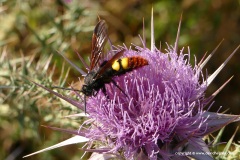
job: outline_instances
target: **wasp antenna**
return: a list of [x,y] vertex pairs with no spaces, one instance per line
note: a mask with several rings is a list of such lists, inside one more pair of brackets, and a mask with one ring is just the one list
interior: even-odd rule
[[84,110],[86,116],[86,95],[84,95]]

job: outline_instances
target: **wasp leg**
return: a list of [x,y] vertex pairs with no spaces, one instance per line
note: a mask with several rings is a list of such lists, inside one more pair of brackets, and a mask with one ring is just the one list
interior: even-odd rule
[[106,89],[105,84],[102,89],[102,91],[106,97],[108,100],[109,98],[109,97],[107,93],[106,94]]
[[112,80],[112,82],[123,94],[127,97],[128,97],[126,93],[120,88],[114,80]]

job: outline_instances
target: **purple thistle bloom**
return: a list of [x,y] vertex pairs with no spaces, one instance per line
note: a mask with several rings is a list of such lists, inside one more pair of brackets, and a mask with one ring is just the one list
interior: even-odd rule
[[[135,46],[134,50],[126,47],[115,47],[115,50],[108,53],[110,55],[124,49],[124,53],[123,57],[140,56],[146,59],[149,65],[143,67],[114,78],[114,80],[124,93],[111,83],[106,85],[106,92],[108,97],[101,91],[95,96],[88,97],[87,102],[87,106],[88,120],[84,123],[79,131],[71,131],[49,127],[56,130],[60,130],[81,136],[86,137],[88,142],[88,148],[91,148],[95,143],[95,149],[84,149],[87,151],[92,151],[99,154],[92,154],[91,159],[96,159],[100,157],[126,159],[149,159],[153,160],[160,159],[177,159],[179,158],[188,159],[188,156],[198,159],[213,159],[211,155],[207,154],[193,155],[194,154],[187,155],[188,152],[195,153],[203,153],[210,152],[207,145],[202,139],[206,135],[213,132],[234,121],[240,120],[238,116],[208,112],[206,107],[216,95],[229,81],[230,79],[210,97],[205,97],[205,91],[212,81],[233,55],[239,47],[234,51],[218,70],[206,79],[203,76],[202,69],[217,48],[204,60],[199,64],[192,65],[189,63],[190,59],[190,50],[186,55],[183,48],[178,54],[177,48],[180,26],[175,45],[175,47],[169,46],[165,53],[157,49],[154,44],[153,25],[152,19],[152,29],[151,50],[144,46],[146,42],[142,41],[144,47]],[[71,99],[39,85],[47,90],[81,109],[84,109],[84,103]],[[85,128],[85,124],[90,124],[90,127]],[[82,95],[76,92],[77,95],[82,98]],[[83,74],[81,69],[77,69]]]
[[189,54],[185,55],[181,52],[179,56],[170,46],[167,53],[163,53],[156,49],[152,51],[147,48],[136,47],[137,51],[125,49],[125,56],[134,56],[139,55],[148,60],[149,65],[137,70],[128,73],[115,79],[119,86],[124,90],[128,97],[127,97],[113,85],[107,85],[107,94],[110,98],[110,101],[102,92],[94,97],[90,97],[87,102],[89,117],[95,121],[97,127],[91,129],[87,137],[91,137],[91,135],[98,135],[97,139],[101,140],[105,139],[107,134],[110,139],[114,139],[111,145],[114,146],[113,151],[124,150],[124,156],[128,159],[133,157],[142,149],[150,157],[155,157],[159,151],[165,145],[169,144],[177,138],[179,142],[194,134],[203,134],[201,128],[206,118],[202,118],[204,103],[204,92],[207,88],[206,84],[200,84],[199,80],[201,73],[196,65],[193,69],[189,62]]

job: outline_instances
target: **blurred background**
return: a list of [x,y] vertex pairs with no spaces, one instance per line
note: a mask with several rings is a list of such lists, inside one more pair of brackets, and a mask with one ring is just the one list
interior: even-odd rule
[[[91,38],[93,29],[97,22],[99,17],[106,20],[109,28],[109,36],[115,46],[125,43],[128,47],[132,44],[141,45],[139,37],[143,32],[143,17],[145,22],[145,34],[147,41],[147,46],[150,47],[150,30],[151,8],[154,7],[155,38],[157,47],[161,43],[162,52],[166,47],[165,42],[174,46],[180,15],[183,14],[179,48],[185,47],[185,53],[187,53],[187,46],[191,48],[191,54],[196,56],[199,62],[205,52],[210,53],[223,38],[224,40],[214,56],[206,66],[208,74],[212,74],[240,43],[240,0],[183,0],[179,1],[155,0],[129,0],[124,2],[115,0],[98,0],[93,1],[75,0],[43,0],[39,1],[29,0],[0,0],[0,142],[0,159],[20,159],[25,155],[67,139],[72,136],[44,128],[40,125],[47,125],[72,129],[77,129],[83,119],[66,119],[61,116],[79,112],[65,102],[60,100],[29,82],[29,78],[48,87],[54,85],[67,87],[73,82],[77,82],[80,75],[73,69],[69,70],[69,65],[65,63],[62,57],[58,55],[56,51],[62,52],[78,66],[82,65],[75,52],[79,52],[87,61],[91,48]],[[208,89],[207,96],[209,96],[234,74],[234,77],[215,99],[213,106],[209,111],[217,111],[222,105],[221,112],[226,111],[232,114],[240,114],[240,49],[234,56]],[[82,153],[79,149],[81,145],[72,145],[40,154],[26,159],[46,159],[51,160],[80,159]],[[240,123],[234,123],[227,126],[220,141],[225,142],[229,140]],[[236,143],[240,138],[239,130],[234,139]],[[194,57],[192,56],[192,64],[194,64]]]

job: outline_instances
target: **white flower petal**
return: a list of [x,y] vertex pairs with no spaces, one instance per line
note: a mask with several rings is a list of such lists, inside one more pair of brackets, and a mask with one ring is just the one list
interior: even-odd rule
[[40,153],[50,150],[61,147],[68,145],[79,143],[85,142],[89,141],[89,139],[85,137],[79,136],[75,136],[73,137],[68,139],[55,145],[49,147],[38,151],[27,155],[22,158],[24,158]]
[[211,84],[211,83],[220,72],[226,65],[227,63],[232,57],[240,47],[240,44],[231,54],[224,62],[223,64],[222,62],[222,66],[221,64],[218,69],[210,76],[208,77],[206,81],[208,86]]
[[63,117],[68,118],[81,117],[89,117],[89,114],[85,113],[81,113],[77,114],[74,114],[66,116]]
[[90,156],[89,160],[109,160],[114,158],[115,160],[117,158],[116,155],[103,153],[104,154],[94,152],[93,154],[92,152],[91,158]]

